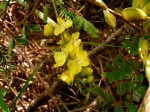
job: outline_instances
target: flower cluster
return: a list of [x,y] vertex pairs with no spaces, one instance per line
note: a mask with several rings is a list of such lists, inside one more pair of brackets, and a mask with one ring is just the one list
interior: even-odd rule
[[66,71],[61,74],[60,79],[69,84],[72,82],[73,82],[75,76],[80,73],[83,67],[87,67],[90,63],[90,61],[88,57],[88,53],[84,50],[83,49],[81,45],[81,39],[79,39],[80,32],[77,32],[70,34],[67,32],[65,30],[72,26],[72,21],[69,19],[65,21],[62,20],[62,18],[57,18],[57,24],[54,29],[54,35],[56,36],[60,34],[61,34],[61,38],[59,42],[57,44],[61,45],[60,46],[60,50],[54,53],[54,58],[56,63],[54,64],[54,68],[62,66],[66,63],[67,64],[67,68]]

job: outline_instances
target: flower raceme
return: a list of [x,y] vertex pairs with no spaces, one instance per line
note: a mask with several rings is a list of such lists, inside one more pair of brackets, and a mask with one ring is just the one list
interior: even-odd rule
[[54,57],[55,63],[53,67],[55,68],[63,66],[66,62],[67,66],[66,71],[61,74],[60,79],[69,84],[74,81],[74,77],[82,71],[82,68],[87,67],[90,63],[90,61],[88,57],[88,53],[84,50],[82,48],[81,43],[81,39],[79,39],[79,37],[80,33],[78,32],[72,33],[71,35],[67,32],[65,30],[72,26],[72,21],[69,19],[65,20],[67,21],[62,20],[62,18],[58,17],[57,20],[57,24],[56,26],[52,28],[52,25],[50,24],[45,25],[44,28],[44,33],[47,37],[48,36],[53,33],[53,35],[57,36],[57,35],[61,34],[61,40],[56,44],[60,45],[60,50],[55,52],[54,55]]
[[[79,32],[75,32],[77,33],[73,33],[72,35],[69,43],[61,49],[61,52],[56,52],[54,53],[54,57],[56,64],[54,64],[54,68],[61,66],[63,66],[66,61],[67,57],[68,59],[68,63],[67,63],[69,70],[71,70],[73,73],[78,74],[81,70],[83,65],[84,66],[88,66],[89,64],[89,60],[87,52],[83,50],[82,49],[80,45],[81,41],[81,39],[78,39],[79,35]],[[72,70],[73,68],[77,70]],[[72,67],[73,66],[75,67]],[[73,72],[74,71],[76,72]]]
[[64,72],[60,77],[60,79],[68,83],[69,85],[74,79],[75,75],[80,73],[82,69],[82,67],[85,67],[89,65],[90,63],[90,61],[88,57],[88,53],[82,49],[81,44],[80,46],[81,42],[81,39],[79,39],[79,32],[77,32],[73,33],[69,38],[67,38],[69,42],[64,46],[63,47],[61,50],[61,52],[56,52],[54,53],[54,57],[56,64],[54,64],[54,68],[62,66],[66,63],[67,60],[67,71]]
[[67,58],[68,58],[68,54],[73,57],[74,54],[79,52],[80,42],[81,44],[81,39],[77,39],[79,38],[79,32],[75,32],[77,33],[73,33],[72,36],[70,36],[69,42],[64,46],[63,47],[61,50],[61,52],[56,52],[54,53],[54,57],[56,64],[54,64],[54,68],[61,66],[65,63]]

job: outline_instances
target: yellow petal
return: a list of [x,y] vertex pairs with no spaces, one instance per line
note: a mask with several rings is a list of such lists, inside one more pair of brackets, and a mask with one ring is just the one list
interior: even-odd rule
[[76,64],[76,74],[80,73],[82,69],[82,66],[78,64]]
[[67,65],[69,69],[69,71],[70,73],[75,75],[81,72],[82,68],[82,66],[76,63],[76,60],[69,60],[67,64]]
[[89,62],[89,58],[87,57],[83,59],[82,59],[79,64],[80,64],[84,67],[88,66],[90,63]]
[[59,25],[63,24],[64,21],[63,21],[61,17],[57,17],[57,22]]
[[67,20],[64,24],[64,25],[66,29],[72,26],[73,22],[71,20]]
[[71,84],[69,83],[73,82],[74,78],[71,74],[70,75],[68,71],[65,71],[60,77],[60,79],[68,84]]
[[70,40],[70,36],[65,32],[64,31],[63,36],[64,39],[69,41]]
[[94,76],[90,75],[87,79],[87,82],[90,83],[94,81]]
[[83,67],[81,73],[82,74],[86,76],[88,76],[92,75],[93,71],[92,68],[88,67]]
[[56,26],[56,28],[54,30],[54,35],[56,35],[56,36],[62,33],[63,31],[64,33],[65,27],[63,26]]
[[75,60],[68,60],[67,67],[68,65],[69,71],[70,73],[75,74],[76,74],[76,64]]
[[63,40],[58,40],[60,41],[56,43],[59,44],[61,45],[63,42]]
[[65,53],[61,52],[55,52],[54,57],[56,64],[54,64],[54,68],[61,66],[66,62],[67,55]]
[[47,36],[53,36],[54,34],[54,28],[52,24],[50,23],[45,25],[44,26],[44,35]]
[[65,49],[68,53],[72,51],[73,50],[73,46],[71,42],[69,42],[65,47]]
[[73,40],[77,40],[79,37],[80,33],[78,32],[75,33],[74,32],[71,36]]
[[76,54],[78,63],[79,64],[82,66],[88,66],[90,63],[90,61],[88,57],[88,53],[85,51],[81,51]]
[[78,53],[80,48],[81,39],[78,39],[78,40],[71,44],[73,44],[73,49],[70,53],[71,57]]

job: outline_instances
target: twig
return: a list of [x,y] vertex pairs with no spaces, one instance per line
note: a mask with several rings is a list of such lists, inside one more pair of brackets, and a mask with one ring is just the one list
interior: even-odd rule
[[83,112],[83,110],[87,109],[87,108],[95,106],[96,105],[89,105],[91,106],[87,106],[80,108],[75,109],[69,112]]
[[70,111],[61,99],[59,96],[58,98],[66,110],[67,112],[71,112]]
[[138,112],[150,112],[150,87],[148,87],[148,88],[142,102],[140,105],[139,110],[138,108]]
[[[3,77],[3,74],[2,76],[4,80],[4,81],[12,92],[15,96],[16,98],[17,94],[14,90],[9,84],[7,81],[7,79],[6,81],[4,77]],[[23,108],[25,112],[27,112],[27,110],[22,102],[20,98],[18,100],[21,105]]]
[[[42,104],[42,100],[43,101],[48,98],[49,98],[48,95],[47,91],[44,91],[39,98],[35,100],[34,104],[30,105],[27,110],[29,111],[27,112],[33,112],[34,111],[36,107],[40,106]],[[62,88],[64,84],[59,78],[58,80],[55,80],[57,81],[53,84],[53,88],[51,90],[51,94],[54,95],[58,92],[58,90]]]
[[[52,93],[54,90],[52,92],[52,89],[45,84],[43,80],[39,74],[37,74],[38,77],[44,86],[47,92],[47,93],[53,101],[55,104],[58,111],[59,112],[61,112],[56,102],[55,101],[53,96]],[[26,55],[22,54],[21,50],[20,49],[16,47],[16,49],[22,56],[27,62],[32,69],[33,71],[35,67],[34,66],[30,61]],[[57,81],[60,83],[63,83],[59,81]],[[57,89],[56,87],[55,89]],[[30,111],[29,109],[28,111]],[[45,95],[45,94],[44,93],[44,95]],[[47,96],[47,95],[46,94],[46,96]],[[32,107],[32,109],[33,109],[33,108]]]
[[[138,31],[141,35],[142,37],[144,34],[144,32],[141,28],[134,24],[128,21],[120,14],[116,12],[109,8],[107,8],[108,11],[113,14],[119,18],[123,21],[125,22]],[[94,0],[86,0],[89,2],[94,5],[99,7],[103,9],[102,5],[101,5]]]
[[88,108],[85,108],[87,109],[83,112],[91,112],[92,107],[97,106],[98,102],[97,101],[101,98],[98,96],[89,104]]
[[7,2],[6,8],[3,10],[3,14],[1,18],[2,23],[0,23],[0,29],[2,29],[3,24],[7,13],[7,9],[10,2],[10,0],[8,1]]
[[54,103],[58,111],[59,112],[61,112],[53,96],[51,92],[52,92],[52,89],[47,85],[45,83],[39,74],[38,76],[40,80],[44,86],[48,94]]
[[105,41],[100,44],[103,44],[96,47],[90,51],[88,52],[89,56],[90,57],[95,54],[99,52],[101,50],[105,48],[103,45],[102,47],[102,45],[110,43],[113,39],[114,38],[122,33],[124,28],[126,27],[124,26],[123,26],[109,36],[107,37],[106,41]]
[[125,22],[135,29],[139,32],[141,36],[144,35],[144,32],[141,28],[134,24],[128,21],[120,14],[110,9],[107,9],[108,11],[118,17]]
[[35,2],[33,7],[31,11],[30,12],[30,7],[29,9],[30,13],[29,11],[28,15],[26,15],[24,19],[23,18],[22,23],[25,22],[26,22],[26,21],[30,16],[33,12],[34,13],[37,7],[38,5],[39,7],[39,5],[41,1],[42,0],[36,0],[36,2]]

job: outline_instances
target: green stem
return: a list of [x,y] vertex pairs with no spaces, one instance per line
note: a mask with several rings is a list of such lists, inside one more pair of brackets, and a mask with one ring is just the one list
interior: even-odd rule
[[54,1],[55,0],[52,0],[53,5],[55,14],[56,14],[56,19],[58,16],[56,5]]

